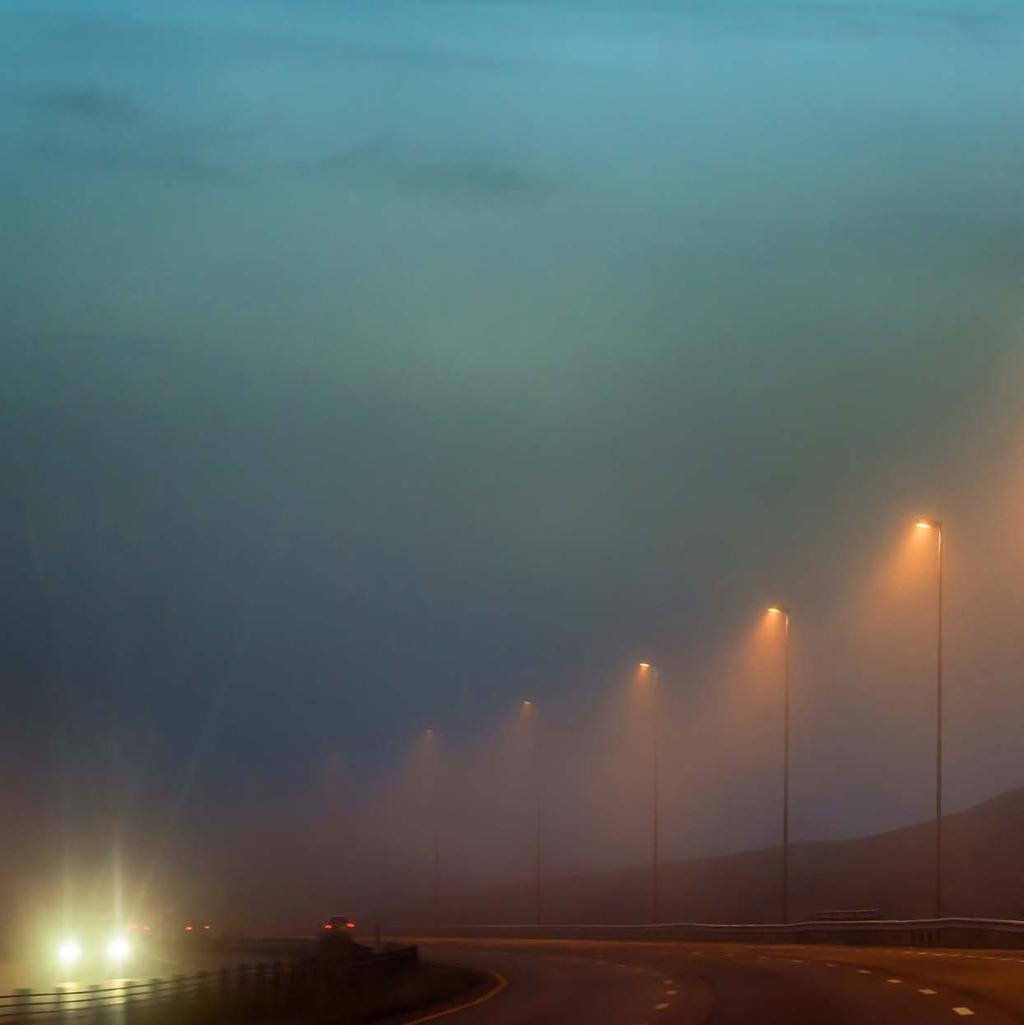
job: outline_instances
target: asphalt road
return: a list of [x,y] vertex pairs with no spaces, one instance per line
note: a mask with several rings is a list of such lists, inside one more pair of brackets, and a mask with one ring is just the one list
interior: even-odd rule
[[[1024,1024],[1024,951],[915,951],[873,948],[804,946],[778,947],[660,942],[420,940],[424,958],[498,973],[508,984],[485,1002],[450,1013],[452,1025],[791,1025],[895,1025],[945,1023],[967,1019],[993,1025]],[[426,1017],[413,1015],[400,1020],[409,1023]]]

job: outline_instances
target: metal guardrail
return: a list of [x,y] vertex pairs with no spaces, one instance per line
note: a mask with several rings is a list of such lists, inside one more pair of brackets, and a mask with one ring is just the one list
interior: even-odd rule
[[205,972],[166,979],[116,981],[86,986],[62,986],[47,992],[22,989],[0,997],[0,1021],[6,1023],[63,1020],[71,1018],[104,1021],[111,1019],[154,1023],[188,1018],[202,1020],[218,1017],[235,1017],[239,1010],[268,1010],[281,1002],[294,984],[295,966],[281,962],[269,964],[245,964],[215,972]]
[[298,961],[249,964],[166,979],[112,981],[88,986],[64,986],[45,992],[23,989],[0,995],[0,1024],[5,1025],[63,1022],[132,1025],[197,1025],[249,1020],[255,1016],[272,1017],[276,1012],[305,1013],[315,1016],[367,1000],[369,992],[419,965],[417,947],[405,947],[376,955],[371,959],[347,962],[311,959]]
[[456,925],[431,928],[420,926],[396,927],[390,930],[393,935],[480,938],[615,939],[671,939],[716,942],[857,944],[869,946],[1024,948],[1024,921],[968,918],[944,918],[913,920],[861,920],[752,924],[678,923],[624,925],[619,924],[531,925]]

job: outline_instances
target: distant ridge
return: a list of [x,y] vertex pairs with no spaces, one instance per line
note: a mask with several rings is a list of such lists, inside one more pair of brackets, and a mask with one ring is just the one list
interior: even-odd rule
[[[790,914],[794,921],[836,908],[879,908],[886,917],[930,917],[933,913],[933,823],[923,822],[884,833],[846,840],[798,844],[790,847]],[[945,911],[946,915],[1024,919],[1024,787],[1008,792],[944,819]],[[664,921],[749,922],[778,921],[781,849],[776,847],[716,857],[664,862],[660,870],[660,919]],[[625,923],[645,920],[649,907],[650,869],[634,867],[616,871],[544,879],[544,920],[548,923]],[[443,897],[442,920],[464,923],[531,923],[535,893],[532,882]]]

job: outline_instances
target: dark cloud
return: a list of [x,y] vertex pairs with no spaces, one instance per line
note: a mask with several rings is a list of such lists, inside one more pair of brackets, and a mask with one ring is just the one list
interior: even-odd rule
[[412,187],[427,191],[471,197],[507,199],[538,195],[545,190],[540,181],[506,164],[486,158],[451,158],[428,161],[409,168],[403,179]]
[[434,71],[477,73],[528,71],[549,64],[535,55],[506,52],[499,46],[480,52],[454,46],[438,46],[435,41],[418,45],[414,42],[384,42],[336,32],[330,28],[330,6],[322,5],[325,31],[312,31],[299,20],[262,27],[231,22],[199,26],[178,20],[143,17],[134,12],[121,14],[14,10],[5,15],[12,23],[29,29],[48,45],[62,52],[80,52],[83,47],[119,64],[137,65],[170,59],[190,64],[215,40],[221,52],[242,59],[280,59],[284,57],[339,65],[388,66]]
[[221,185],[236,184],[244,179],[235,171],[211,161],[202,156],[183,152],[167,152],[143,147],[83,145],[50,141],[35,148],[35,155],[53,167],[72,172],[76,170],[107,175],[127,175],[186,185]]
[[107,174],[132,175],[187,184],[222,184],[239,180],[239,174],[208,155],[218,147],[251,138],[257,129],[251,120],[243,123],[227,116],[190,118],[188,110],[167,114],[138,104],[128,94],[92,86],[49,86],[28,94],[28,104],[35,116],[32,131],[35,141],[27,142],[27,150],[51,165],[67,170],[80,169]]
[[335,179],[363,186],[388,186],[416,192],[471,200],[506,201],[538,197],[549,190],[545,181],[493,156],[474,154],[437,155],[418,148],[385,141],[375,141],[345,150],[324,159],[319,165]]
[[31,96],[30,102],[37,111],[80,120],[96,125],[109,125],[118,126],[136,122],[139,113],[132,101],[121,94],[87,86],[73,87],[54,87],[41,90]]

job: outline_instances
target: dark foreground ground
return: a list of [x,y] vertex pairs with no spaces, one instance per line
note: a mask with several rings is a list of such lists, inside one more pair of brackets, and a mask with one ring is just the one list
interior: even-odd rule
[[[451,1013],[451,1022],[466,1025],[742,1025],[899,1025],[969,1020],[1004,1025],[1024,1023],[1024,952],[890,949],[810,946],[775,947],[690,943],[532,940],[422,940],[423,957],[491,973],[493,996],[477,989],[453,1003],[480,1001]],[[423,1021],[438,1011],[434,1007],[418,1015],[395,1016],[388,1023]]]

